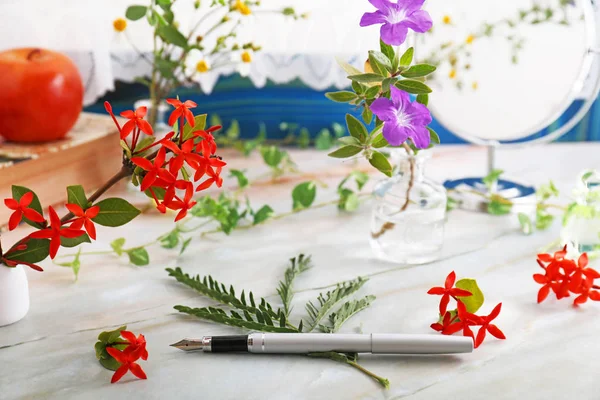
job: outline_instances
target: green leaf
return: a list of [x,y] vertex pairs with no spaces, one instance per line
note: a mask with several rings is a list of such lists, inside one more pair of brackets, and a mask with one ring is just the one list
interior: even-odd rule
[[193,128],[188,122],[184,125],[183,134],[183,140],[185,141],[193,137],[193,132],[205,129],[206,125],[207,118],[207,114],[201,114],[194,117],[195,124]]
[[114,345],[113,343],[124,340],[120,336],[121,332],[127,329],[127,326],[122,326],[113,331],[106,331],[99,334],[98,339],[94,346],[97,359],[98,359],[101,365],[110,370],[117,371],[121,364],[114,359],[106,350],[106,347],[110,345],[115,348],[122,351],[128,346],[126,345]]
[[363,149],[362,147],[352,145],[348,145],[340,148],[333,152],[327,155],[330,157],[337,158],[348,158],[354,156],[364,150]]
[[358,139],[363,144],[369,134],[366,128],[357,118],[350,114],[346,114],[346,122],[350,135]]
[[416,64],[401,73],[401,76],[408,78],[413,78],[424,77],[432,73],[436,70],[435,66],[427,64]]
[[383,148],[389,146],[389,144],[381,132],[377,134],[377,135],[373,137],[371,145],[374,148]]
[[330,92],[325,94],[326,97],[331,100],[336,102],[343,103],[347,103],[355,100],[359,97],[354,93],[349,91],[340,91],[336,92]]
[[149,255],[146,249],[142,247],[133,249],[127,251],[127,253],[129,257],[129,261],[133,264],[137,266],[144,266],[149,264]]
[[84,188],[80,185],[67,186],[67,200],[68,204],[75,204],[80,206],[84,210],[88,208],[88,202],[86,197]]
[[316,197],[316,193],[317,189],[314,182],[310,181],[311,182],[305,182],[298,185],[292,190],[293,208],[295,210],[305,208],[309,208],[313,203]]
[[42,261],[48,257],[49,253],[50,244],[50,240],[46,239],[30,239],[26,241],[27,248],[23,250],[17,250],[5,256],[8,260],[21,261],[29,263],[36,263]]
[[187,49],[188,45],[187,39],[185,37],[177,28],[172,25],[166,26],[160,26],[156,31],[163,41],[169,44],[173,44],[174,45],[182,48]]
[[72,262],[66,263],[56,263],[57,265],[65,267],[68,267],[72,269],[75,276],[75,281],[79,280],[78,279],[78,275],[81,265],[80,258],[81,252],[81,248],[80,248],[77,253],[76,253]]
[[294,295],[293,284],[296,277],[312,268],[312,261],[310,256],[306,257],[302,254],[298,255],[300,256],[290,259],[290,265],[286,270],[284,274],[284,280],[280,281],[277,291],[282,301],[283,307],[283,312],[286,318],[289,316],[292,308],[291,303]]
[[416,100],[417,102],[426,106],[428,106],[429,99],[429,95],[427,94],[419,94],[418,96],[417,94]]
[[249,185],[249,181],[247,177],[245,175],[243,171],[234,169],[230,169],[230,176],[236,178],[238,182],[238,187],[241,189],[245,188]]
[[460,202],[454,198],[453,198],[449,196],[448,197],[446,209],[448,212],[453,210],[457,208],[460,204]]
[[[395,51],[393,47],[380,40],[380,48],[382,53],[386,56],[390,63],[390,65],[392,65],[395,59],[396,55]],[[393,69],[389,72],[394,72],[394,71],[397,67],[396,65],[396,68],[391,68]]]
[[107,198],[95,204],[100,208],[98,215],[92,219],[96,223],[103,226],[115,227],[125,225],[139,215],[140,211],[124,199],[116,198]]
[[191,236],[190,238],[186,239],[183,243],[179,255],[183,254],[191,242],[192,240]]
[[382,76],[387,77],[389,72],[391,72],[392,68],[392,64],[386,55],[381,52],[377,51],[369,51],[369,59],[371,66],[375,72]]
[[334,144],[334,139],[331,135],[330,131],[327,129],[322,129],[318,135],[315,140],[315,146],[317,150],[327,150],[331,148]]
[[285,153],[275,146],[269,146],[271,147],[261,148],[261,152],[264,162],[269,166],[274,168],[278,166],[282,161],[284,157]]
[[467,291],[473,295],[465,297],[457,296],[459,300],[461,300],[469,313],[476,313],[484,303],[484,296],[482,292],[478,286],[476,280],[470,279],[462,279],[457,281],[455,285],[456,287]]
[[373,119],[373,114],[369,107],[365,106],[363,111],[362,113],[362,117],[364,121],[367,125],[371,124]]
[[360,205],[360,201],[357,195],[351,190],[346,188],[337,189],[340,197],[338,204],[338,209],[343,211],[352,212],[358,209]]
[[362,94],[367,88],[366,86],[359,83],[355,81],[352,81],[351,85],[353,90],[357,93],[355,94]]
[[497,182],[500,177],[504,172],[503,170],[498,169],[494,169],[486,176],[482,179],[483,184],[484,183],[488,190],[492,191]]
[[126,18],[132,21],[134,21],[138,20],[142,18],[146,15],[147,10],[146,6],[137,5],[133,5],[128,7],[125,14]]
[[379,83],[381,82],[386,78],[382,76],[377,74],[371,73],[363,73],[365,74],[361,74],[348,76],[348,79],[361,83],[367,84],[372,83]]
[[[22,196],[29,192],[33,192],[33,197],[32,201],[29,206],[29,208],[33,209],[43,216],[43,210],[39,199],[37,195],[32,190],[22,186],[12,185],[12,196],[16,201],[20,200]],[[23,216],[22,219],[23,221],[32,226],[38,228],[43,228],[42,224],[34,222],[30,220]]]
[[427,127],[428,130],[430,134],[430,140],[431,144],[440,144],[440,139],[438,134],[434,130],[429,127]]
[[538,209],[536,213],[536,229],[541,230],[545,230],[549,228],[552,224],[554,221],[555,217],[544,210]]
[[60,238],[61,246],[63,247],[70,248],[75,247],[83,243],[91,243],[91,240],[88,234],[84,233],[84,234],[78,237],[74,238],[68,238],[62,237]]
[[339,142],[345,145],[360,146],[360,143],[358,139],[354,137],[350,136],[345,136],[338,139]]
[[339,331],[343,324],[356,314],[370,306],[370,305],[377,297],[370,295],[358,300],[354,300],[344,303],[337,312],[330,314],[328,318],[329,322],[329,326],[320,325],[319,328],[322,332],[329,333],[334,333]]
[[518,219],[521,227],[522,232],[526,235],[530,235],[532,232],[532,223],[530,218],[527,214],[523,213],[519,213],[518,215]]
[[175,229],[167,234],[162,236],[160,240],[161,247],[168,249],[172,249],[176,248],[179,244],[180,240],[180,235],[179,231],[176,227]]
[[374,99],[379,93],[381,89],[379,86],[374,86],[370,88],[365,92],[365,97],[368,99]]
[[502,197],[502,196],[495,194],[490,197],[488,205],[488,213],[495,215],[506,215],[510,213],[513,205],[511,201]]
[[144,136],[136,145],[134,152],[137,156],[142,155],[141,150],[146,148],[151,145],[155,142],[156,138],[155,136]]
[[264,222],[273,216],[274,212],[274,211],[270,206],[266,205],[265,205],[257,211],[254,215],[253,225],[257,225],[262,223]]
[[123,253],[123,247],[127,239],[123,238],[119,238],[114,240],[109,244],[115,253],[120,257]]
[[320,321],[341,301],[357,291],[366,283],[367,279],[361,278],[357,278],[356,280],[345,282],[337,285],[335,289],[324,294],[321,293],[317,298],[317,306],[312,302],[306,303],[306,308],[309,318],[308,326],[306,331],[310,332],[317,327]]
[[369,159],[370,164],[381,172],[390,177],[392,176],[392,171],[393,169],[390,163],[384,155],[380,152],[374,151],[370,160]]
[[401,56],[400,61],[400,65],[403,69],[404,68],[408,67],[412,63],[414,54],[414,47],[409,47],[411,48],[407,49],[405,53]]
[[398,81],[395,85],[396,87],[408,93],[413,94],[427,94],[432,92],[432,89],[420,81],[408,79]]

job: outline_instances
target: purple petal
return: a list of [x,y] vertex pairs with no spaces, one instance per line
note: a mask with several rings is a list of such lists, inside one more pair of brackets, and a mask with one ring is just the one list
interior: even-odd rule
[[377,24],[381,24],[386,22],[386,16],[380,11],[375,11],[377,12],[369,13],[365,13],[362,18],[360,22],[360,26],[363,27]]
[[395,24],[384,24],[381,28],[381,38],[383,42],[391,46],[398,46],[402,45],[405,41],[407,36],[408,28],[403,22]]
[[403,7],[406,11],[407,15],[421,9],[423,5],[425,0],[406,0],[406,4],[403,5]]
[[425,126],[429,125],[432,121],[432,117],[430,112],[428,108],[422,104],[415,102],[411,104],[411,108],[410,112],[412,115],[411,121],[416,125]]
[[404,21],[404,24],[409,28],[415,31],[420,33],[424,33],[430,30],[433,25],[432,19],[427,11],[419,10],[409,15]]
[[379,10],[385,13],[387,13],[394,4],[391,1],[387,0],[369,0],[370,3]]
[[380,120],[385,121],[392,120],[396,120],[397,110],[395,107],[393,102],[386,98],[382,97],[374,101],[370,107],[371,110]]
[[393,102],[396,109],[399,110],[405,110],[410,103],[410,98],[409,94],[402,90],[394,86],[390,86],[391,98]]
[[424,127],[418,126],[414,128],[412,133],[411,131],[410,137],[414,144],[418,149],[425,149],[429,146],[430,142],[430,134],[428,129]]
[[394,120],[390,120],[384,123],[383,131],[383,135],[391,146],[400,146],[406,141],[409,136],[410,132],[408,128],[399,126],[397,121],[395,118]]

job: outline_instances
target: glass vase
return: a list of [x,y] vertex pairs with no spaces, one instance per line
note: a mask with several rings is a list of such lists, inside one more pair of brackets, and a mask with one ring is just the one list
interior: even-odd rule
[[561,233],[561,241],[566,244],[570,244],[580,253],[586,252],[590,255],[598,255],[600,252],[600,174],[596,171],[584,171],[579,178],[572,197],[576,201],[569,206],[563,221],[563,227]]
[[431,262],[436,260],[440,257],[444,236],[444,228],[446,213],[447,195],[443,186],[429,179],[424,175],[426,162],[431,156],[430,151],[422,151],[415,155],[409,155],[404,150],[395,155],[399,165],[398,173],[391,178],[383,180],[376,185],[374,192],[375,202],[372,214],[370,238],[371,246],[375,254],[381,259],[392,262],[413,265]]

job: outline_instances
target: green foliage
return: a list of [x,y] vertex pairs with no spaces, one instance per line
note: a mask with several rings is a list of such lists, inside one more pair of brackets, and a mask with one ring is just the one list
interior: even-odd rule
[[84,233],[84,234],[78,237],[74,238],[69,238],[61,237],[60,239],[61,245],[62,247],[71,248],[75,247],[83,243],[91,243],[91,240],[88,234]]
[[[11,251],[9,255],[5,255],[5,258],[9,260],[20,261],[34,264],[44,260],[48,257],[49,253],[50,244],[50,240],[46,239],[29,239],[26,241],[27,249],[21,250]],[[21,241],[14,246],[16,246],[23,242]]]
[[346,114],[346,121],[348,129],[351,136],[359,140],[360,143],[364,143],[368,135],[368,132],[365,126],[356,118],[350,114]]
[[460,301],[465,305],[467,311],[474,314],[480,309],[484,302],[484,296],[477,283],[476,280],[470,279],[462,279],[457,281],[455,285],[456,287],[467,291],[473,295],[467,297],[457,296]]
[[330,314],[328,318],[329,324],[327,325],[319,325],[319,329],[323,332],[328,333],[334,333],[338,331],[344,323],[348,321],[353,316],[359,312],[369,307],[370,305],[377,297],[370,295],[358,300],[352,300],[343,304],[338,311]]
[[159,37],[166,43],[174,45],[184,49],[188,49],[188,43],[186,38],[175,26],[171,25],[165,26],[159,26],[156,31]]
[[336,158],[347,158],[352,157],[358,154],[363,151],[363,148],[358,146],[352,145],[347,145],[349,146],[344,146],[328,154],[329,157]]
[[[38,212],[42,216],[44,215],[42,207],[39,199],[37,195],[30,189],[22,186],[12,185],[11,190],[12,188],[12,196],[16,201],[20,200],[22,196],[29,192],[33,192],[33,197],[32,201],[28,207],[31,208]],[[43,225],[32,221],[23,216],[22,220],[28,224],[39,229],[43,227]]]
[[370,164],[381,172],[390,177],[392,176],[392,172],[393,170],[392,166],[386,157],[381,153],[374,150],[369,160]]
[[183,140],[185,141],[193,137],[193,132],[194,132],[206,129],[207,114],[203,114],[194,116],[194,128],[186,122],[183,129]]
[[494,194],[490,196],[487,208],[489,214],[496,215],[500,216],[510,214],[513,206],[512,202],[497,194]]
[[315,183],[311,181],[305,182],[298,185],[292,190],[293,209],[296,210],[304,208],[309,208],[313,203],[315,201],[317,188]]
[[117,256],[121,256],[123,253],[123,247],[127,239],[123,238],[119,238],[114,240],[110,243],[110,245],[113,250],[117,255]]
[[365,73],[361,74],[348,76],[349,79],[356,82],[364,84],[375,83],[381,83],[385,78],[382,76],[378,74],[372,73]]
[[81,255],[81,249],[80,247],[78,251],[75,255],[74,258],[71,262],[65,263],[55,263],[55,264],[63,267],[67,267],[72,269],[75,276],[75,281],[79,280],[78,279],[78,275],[81,265],[80,257]]
[[128,346],[124,344],[113,344],[116,342],[123,342],[124,340],[120,335],[122,331],[126,330],[127,326],[122,326],[112,331],[106,331],[99,334],[98,339],[94,346],[97,358],[102,366],[109,370],[116,371],[122,365],[107,353],[106,348],[110,346],[122,351]]
[[140,19],[146,16],[147,11],[147,7],[145,6],[137,5],[133,5],[128,7],[125,14],[126,18],[132,21],[135,21]]
[[331,100],[335,102],[342,103],[348,103],[353,101],[357,99],[358,97],[355,93],[348,91],[339,91],[337,92],[329,92],[325,94],[326,97]]
[[411,48],[407,49],[400,59],[400,67],[404,69],[411,65],[414,55],[414,47],[409,47]]
[[[418,96],[417,94],[416,100],[417,102],[426,106],[428,106],[429,99],[429,95],[427,94],[419,94]],[[438,138],[438,144],[439,142],[439,136]]]
[[274,210],[269,206],[265,205],[262,207],[257,211],[253,214],[253,225],[258,225],[266,221],[271,218],[274,214]]
[[491,192],[495,190],[495,186],[496,186],[499,179],[504,172],[503,170],[498,169],[494,169],[486,176],[482,179],[483,182],[487,189]]
[[144,266],[148,265],[150,261],[149,259],[149,255],[146,249],[142,247],[137,247],[139,248],[134,248],[127,251],[127,254],[129,258],[130,263],[139,266]]
[[114,227],[125,225],[139,215],[141,212],[127,201],[119,198],[107,198],[95,204],[100,208],[98,215],[92,219],[95,223],[105,226]]
[[221,231],[228,235],[237,227],[240,220],[246,216],[245,212],[240,210],[240,202],[223,194],[216,199],[206,196],[198,200],[197,204],[192,208],[191,213],[193,216],[201,218],[210,218],[219,223]]
[[311,331],[317,327],[320,322],[339,302],[353,294],[361,288],[368,279],[362,278],[357,278],[356,280],[345,282],[338,284],[334,290],[318,295],[316,305],[312,302],[307,303],[306,308],[309,317],[307,329]]
[[244,172],[244,171],[234,169],[230,169],[230,176],[236,178],[238,182],[238,185],[239,189],[243,189],[247,187],[249,185],[249,181]]
[[432,89],[425,84],[417,80],[408,79],[404,79],[396,82],[395,86],[399,89],[411,94],[428,94],[432,92]]
[[349,212],[357,210],[360,205],[360,201],[357,193],[346,185],[351,181],[355,182],[359,192],[369,180],[369,176],[363,172],[357,171],[353,171],[340,182],[337,189],[338,195],[340,196],[338,204],[338,209]]
[[376,73],[382,76],[387,77],[389,72],[392,72],[392,63],[386,55],[381,52],[377,51],[369,51],[369,59],[371,67],[374,71]]
[[424,77],[432,73],[436,70],[435,66],[427,64],[416,64],[405,70],[400,74],[405,78],[417,78]]
[[292,309],[291,304],[294,295],[293,288],[293,284],[296,277],[302,273],[312,268],[311,256],[306,257],[302,254],[298,255],[300,256],[290,259],[290,265],[286,270],[284,274],[284,280],[280,281],[277,291],[281,299],[285,316],[288,318]]
[[530,235],[533,231],[533,227],[531,219],[527,214],[523,213],[519,213],[518,215],[518,219],[521,227],[522,232],[526,235]]
[[76,185],[72,186],[67,186],[67,200],[68,204],[74,204],[78,205],[85,210],[88,206],[88,201],[85,192],[84,188],[80,185]]

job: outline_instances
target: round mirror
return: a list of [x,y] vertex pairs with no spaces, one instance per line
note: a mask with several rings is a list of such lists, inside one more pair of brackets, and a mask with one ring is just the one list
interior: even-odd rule
[[417,44],[418,58],[438,66],[434,79],[430,83],[434,90],[430,99],[430,107],[437,120],[450,131],[473,143],[488,144],[518,140],[545,133],[550,125],[554,130],[567,123],[568,116],[574,116],[582,105],[577,99],[584,96],[593,100],[598,92],[585,82],[591,74],[595,56],[590,50],[598,48],[594,9],[590,0],[559,0],[537,1],[509,0],[496,1],[466,0],[428,0],[427,7],[436,23],[433,30]]

